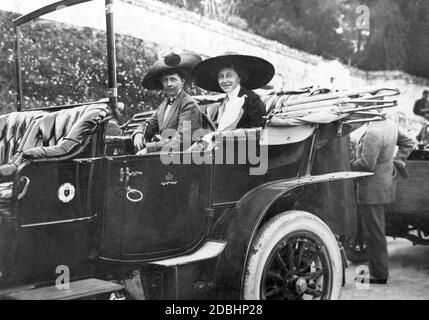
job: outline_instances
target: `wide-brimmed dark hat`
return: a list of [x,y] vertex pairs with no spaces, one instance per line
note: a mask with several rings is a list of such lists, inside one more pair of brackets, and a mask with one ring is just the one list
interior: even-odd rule
[[174,71],[178,69],[182,69],[186,71],[190,74],[193,67],[197,64],[202,61],[201,57],[195,54],[187,53],[175,54],[177,53],[171,53],[162,59],[156,62],[149,70],[142,82],[143,86],[150,90],[163,90],[161,79],[162,75],[171,71]]
[[237,53],[227,53],[222,55],[207,59],[196,65],[193,69],[192,74],[195,79],[195,83],[200,87],[206,90],[217,92],[223,92],[218,83],[218,74],[221,69],[225,67],[234,66],[246,73],[246,77],[241,82],[241,86],[247,89],[251,90],[263,87],[272,79],[275,73],[274,65],[264,59],[254,56],[235,54]]

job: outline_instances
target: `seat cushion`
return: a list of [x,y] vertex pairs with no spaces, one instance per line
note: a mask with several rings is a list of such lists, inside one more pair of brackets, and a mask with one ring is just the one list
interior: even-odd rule
[[45,113],[42,111],[27,111],[23,112],[14,112],[0,116],[0,165],[5,164],[11,161],[13,157],[18,151],[19,147],[24,139],[25,134],[29,131],[29,127],[34,124],[34,120],[40,118]]
[[0,183],[0,219],[12,216],[11,200],[12,196],[13,186],[13,182],[3,182],[5,183]]
[[[28,160],[37,159],[66,158],[74,152],[79,151],[81,147],[85,146],[92,134],[103,120],[109,115],[110,111],[109,107],[105,104],[92,104],[78,107],[50,112],[49,111],[12,113],[0,119],[0,132],[2,129],[5,139],[1,140],[0,149],[6,162],[0,165],[0,178],[4,181],[10,179],[21,164]],[[16,132],[15,137],[12,137],[12,132]]]
[[10,199],[12,196],[12,192],[13,182],[3,182],[5,183],[0,183],[0,199]]
[[37,121],[35,125],[29,133],[29,136],[22,147],[23,157],[27,159],[58,158],[72,154],[76,149],[85,144],[91,135],[109,114],[109,107],[105,104],[96,104],[94,105],[88,105],[69,109],[65,109],[50,113]]

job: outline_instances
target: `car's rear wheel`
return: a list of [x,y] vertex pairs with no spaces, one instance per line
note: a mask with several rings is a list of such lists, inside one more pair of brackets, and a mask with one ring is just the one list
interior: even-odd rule
[[308,212],[300,211],[286,211],[272,218],[262,226],[253,242],[247,261],[244,280],[243,299],[291,300],[300,299],[339,299],[341,291],[343,274],[341,254],[337,241],[327,225],[321,220]]

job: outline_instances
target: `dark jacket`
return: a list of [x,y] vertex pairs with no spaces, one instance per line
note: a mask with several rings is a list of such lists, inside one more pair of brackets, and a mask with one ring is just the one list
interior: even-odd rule
[[[136,134],[140,133],[144,134],[145,140],[147,141],[146,146],[148,152],[154,152],[159,151],[165,146],[172,149],[180,148],[178,146],[190,147],[193,142],[191,138],[194,131],[202,128],[202,115],[195,100],[183,90],[176,98],[172,104],[164,122],[164,114],[167,107],[168,99],[164,100],[150,119],[146,122],[138,126],[132,135],[132,140]],[[162,136],[161,141],[150,142],[158,133]],[[171,129],[177,132],[170,138],[167,137]]]
[[[242,115],[240,119],[237,124],[236,128],[248,128],[263,127],[265,123],[265,119],[263,118],[266,114],[265,105],[257,94],[252,91],[246,89],[242,87],[239,92],[238,97],[242,97],[245,96],[245,101],[242,107],[243,111]],[[202,107],[202,111],[208,115],[217,128],[219,119],[218,120],[218,115],[219,107],[223,104],[222,103],[218,104],[213,104]]]
[[424,118],[424,112],[420,111],[424,109],[429,109],[429,103],[427,99],[423,97],[422,98],[418,100],[415,102],[413,110],[414,114],[418,115],[419,116],[423,116]]

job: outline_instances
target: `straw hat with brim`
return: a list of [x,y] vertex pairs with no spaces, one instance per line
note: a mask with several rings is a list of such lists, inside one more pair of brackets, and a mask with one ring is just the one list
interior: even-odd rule
[[182,69],[186,71],[190,74],[193,67],[197,64],[202,61],[201,57],[195,54],[185,53],[179,54],[171,53],[155,63],[149,70],[142,82],[144,87],[150,90],[162,90],[163,88],[161,80],[161,76],[169,72],[173,72],[178,69]]
[[225,67],[235,66],[245,72],[247,77],[241,80],[241,86],[250,90],[260,88],[268,84],[275,74],[274,66],[269,62],[264,59],[258,57],[245,55],[233,54],[226,54],[216,57],[207,59],[201,62],[194,67],[192,74],[195,79],[195,83],[200,87],[208,91],[223,92],[218,83],[218,74],[221,69]]

